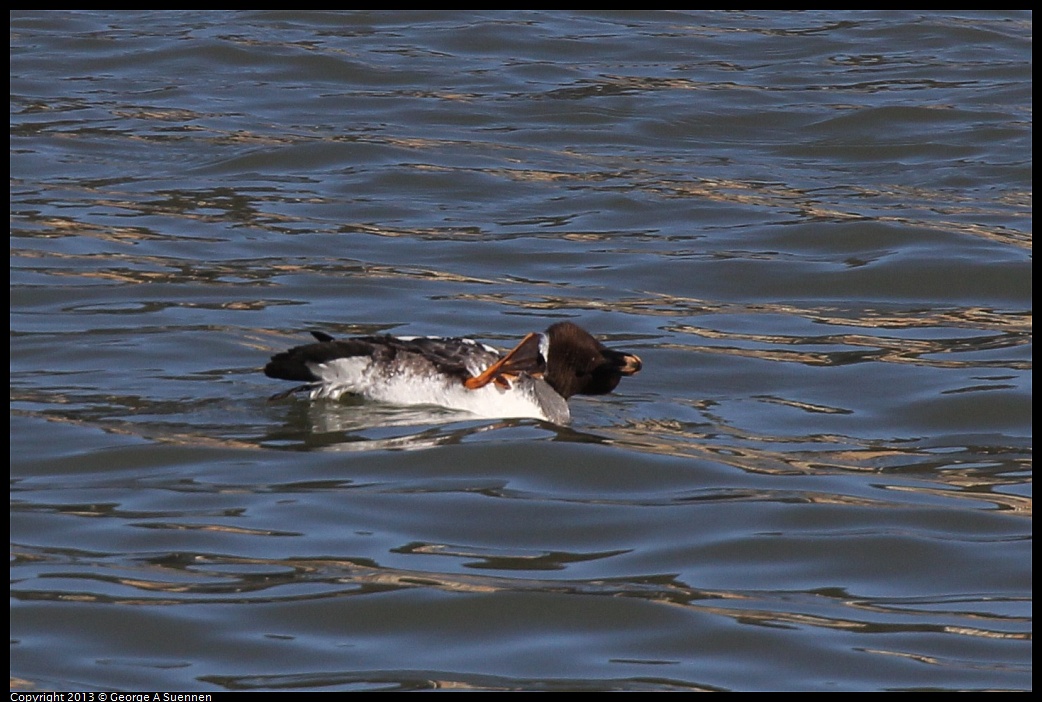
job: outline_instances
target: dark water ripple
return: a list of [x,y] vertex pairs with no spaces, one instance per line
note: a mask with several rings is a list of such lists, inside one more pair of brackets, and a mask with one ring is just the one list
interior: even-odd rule
[[[1031,689],[1031,13],[1017,12],[537,12],[15,11],[11,16],[11,688],[38,690],[830,690]],[[268,356],[320,328],[334,334],[472,334],[501,345],[568,317],[647,363],[611,397],[573,401],[573,426],[489,420],[359,403],[266,403],[276,387],[257,372]]]

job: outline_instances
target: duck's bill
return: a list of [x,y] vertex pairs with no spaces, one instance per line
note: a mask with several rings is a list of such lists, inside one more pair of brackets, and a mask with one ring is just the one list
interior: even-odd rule
[[632,375],[638,372],[642,369],[642,360],[637,356],[633,354],[624,354],[623,359],[623,364],[620,369],[624,375]]

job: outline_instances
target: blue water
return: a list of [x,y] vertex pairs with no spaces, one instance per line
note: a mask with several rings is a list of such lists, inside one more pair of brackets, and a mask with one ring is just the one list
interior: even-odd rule
[[[459,12],[17,11],[11,12],[11,689],[33,690],[771,690],[1031,690],[1031,12],[747,12]],[[271,354],[308,340],[308,332],[468,335],[505,348],[563,318],[644,359],[644,370],[606,397],[573,399],[571,425],[438,417],[349,398],[335,404],[266,400],[285,387],[259,373]]]

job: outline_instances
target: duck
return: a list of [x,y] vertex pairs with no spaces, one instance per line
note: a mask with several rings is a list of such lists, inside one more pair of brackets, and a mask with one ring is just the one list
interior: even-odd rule
[[267,377],[304,383],[270,397],[271,401],[302,394],[311,400],[339,400],[344,394],[357,395],[373,401],[402,406],[434,405],[487,418],[533,418],[560,425],[569,424],[571,417],[568,400],[575,395],[604,395],[613,392],[623,377],[634,375],[644,367],[638,355],[608,348],[582,327],[567,320],[550,325],[544,332],[531,332],[507,352],[468,338],[377,335],[337,339],[321,331],[310,332],[316,341],[273,355],[262,371]]

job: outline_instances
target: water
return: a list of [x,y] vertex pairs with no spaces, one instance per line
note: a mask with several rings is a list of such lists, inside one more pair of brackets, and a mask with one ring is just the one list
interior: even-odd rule
[[[42,690],[445,689],[514,690],[1031,689],[1031,12],[366,12],[14,11],[11,19],[11,688]],[[338,404],[265,401],[283,387],[258,372],[271,354],[307,339],[307,332],[471,335],[504,346],[564,318],[643,358],[646,368],[608,397],[573,400],[573,425],[422,417],[407,410],[346,400]]]

